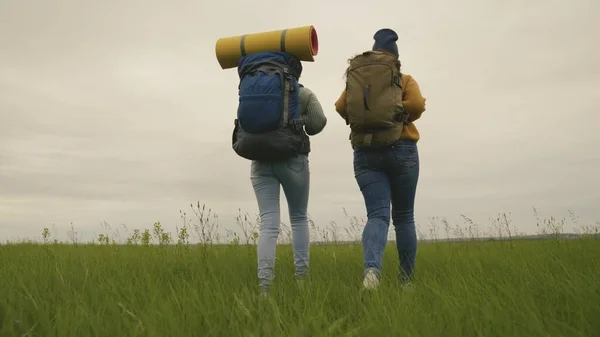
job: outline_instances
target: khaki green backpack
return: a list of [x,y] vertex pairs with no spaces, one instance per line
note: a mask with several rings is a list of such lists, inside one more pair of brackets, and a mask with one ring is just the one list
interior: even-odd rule
[[378,129],[385,129],[394,127],[406,122],[408,116],[402,105],[402,96],[400,62],[396,57],[387,53],[376,51],[368,51],[358,55],[351,60],[347,71],[346,92],[347,123],[353,132],[374,132]]

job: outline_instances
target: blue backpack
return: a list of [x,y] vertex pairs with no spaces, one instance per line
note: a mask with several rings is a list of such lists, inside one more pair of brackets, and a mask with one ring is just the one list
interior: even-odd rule
[[238,73],[240,80],[238,89],[239,93],[239,102],[232,140],[232,147],[238,155],[249,160],[270,161],[284,160],[298,154],[303,148],[305,144],[305,135],[302,120],[299,109],[299,87],[298,79],[302,71],[301,62],[294,56],[285,52],[262,52],[241,57],[238,61]]

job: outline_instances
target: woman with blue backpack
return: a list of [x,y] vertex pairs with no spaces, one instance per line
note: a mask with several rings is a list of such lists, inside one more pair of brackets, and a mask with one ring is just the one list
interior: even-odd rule
[[233,148],[237,154],[251,161],[251,180],[259,208],[260,220],[257,254],[259,288],[262,296],[268,294],[275,276],[275,263],[276,247],[280,226],[280,191],[282,186],[288,204],[296,278],[302,280],[308,275],[310,242],[307,210],[309,197],[310,176],[308,155],[310,151],[310,142],[309,137],[320,133],[326,125],[327,121],[316,95],[309,89],[298,83],[302,70],[302,64],[294,55],[284,52],[263,52],[244,56],[238,62],[238,72],[240,79],[239,94],[240,98],[233,136]]
[[373,48],[349,60],[349,66],[346,71],[346,88],[334,105],[337,111],[351,128],[350,139],[354,154],[354,170],[355,178],[364,198],[368,220],[363,231],[362,239],[364,264],[363,285],[364,289],[374,289],[379,285],[384,251],[386,246],[391,213],[395,230],[397,250],[400,262],[399,279],[402,285],[410,285],[412,280],[417,248],[417,241],[414,217],[414,205],[419,173],[419,158],[417,145],[420,135],[414,124],[425,110],[425,99],[422,95],[418,84],[413,77],[400,71],[401,64],[396,43],[398,36],[392,29],[381,29],[375,33]]

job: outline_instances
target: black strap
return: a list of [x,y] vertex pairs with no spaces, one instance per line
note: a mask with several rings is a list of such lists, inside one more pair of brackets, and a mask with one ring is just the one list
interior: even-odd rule
[[244,35],[241,37],[240,44],[240,48],[242,56],[246,56],[247,54],[246,55],[245,45],[245,41],[246,35]]
[[282,52],[286,52],[285,44],[285,40],[287,32],[287,29],[284,29],[281,34],[280,41],[280,49]]

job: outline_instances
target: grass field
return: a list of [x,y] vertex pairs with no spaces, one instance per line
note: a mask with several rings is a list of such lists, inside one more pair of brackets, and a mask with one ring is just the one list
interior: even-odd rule
[[382,285],[376,292],[360,291],[362,276],[362,248],[358,245],[313,245],[311,249],[311,278],[304,288],[298,288],[292,277],[291,246],[279,245],[274,292],[270,299],[257,297],[255,246],[249,245],[109,245],[24,244],[0,246],[0,336],[113,336],[425,336],[569,336],[600,336],[600,240],[592,238],[567,240],[507,241],[473,241],[458,243],[422,243],[419,248],[416,280],[411,290],[402,290],[394,280],[398,262],[391,242],[385,256]]

